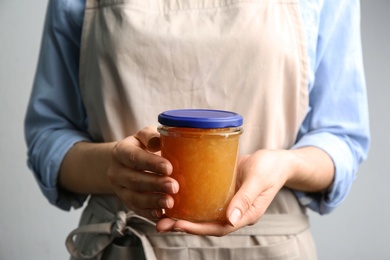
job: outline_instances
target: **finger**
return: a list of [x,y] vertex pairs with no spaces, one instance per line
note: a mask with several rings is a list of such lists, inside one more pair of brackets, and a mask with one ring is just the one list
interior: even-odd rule
[[[269,206],[278,190],[277,187],[268,188],[245,183],[235,195],[231,201],[228,207],[227,212],[228,220],[232,226],[238,227],[242,227],[247,225],[251,225],[257,223],[259,219],[263,216],[266,210]],[[255,181],[252,183],[260,183]]]
[[156,223],[156,228],[157,232],[168,232],[173,231],[173,226],[175,225],[176,221],[170,218],[166,217],[161,219]]
[[117,143],[113,150],[114,157],[124,165],[129,168],[149,171],[160,174],[167,175],[172,174],[172,166],[169,161],[162,157],[148,152],[142,148],[143,146],[141,142],[136,138],[131,136]]
[[159,213],[159,217],[161,217],[161,209],[169,209],[173,207],[174,201],[172,197],[166,194],[156,193],[140,193],[129,190],[125,188],[120,188],[117,192],[117,194],[125,203],[128,208],[136,212],[136,213],[149,214],[152,216],[156,217],[156,209]]
[[[257,181],[257,178],[247,178],[242,184],[240,188],[236,193],[232,199],[229,205],[227,210],[227,214],[228,220],[232,226],[243,226],[252,223],[256,222],[258,218],[263,214],[268,206],[266,202],[264,191],[260,181]],[[261,202],[264,202],[264,205],[261,205]]]
[[174,179],[170,177],[157,175],[146,172],[142,172],[133,170],[125,169],[122,170],[123,174],[117,174],[119,175],[116,181],[117,184],[128,189],[132,191],[141,192],[150,192],[161,193],[176,194],[179,190],[179,183]]
[[179,190],[179,183],[174,179],[168,176],[155,174],[148,172],[135,170],[127,167],[120,163],[114,163],[107,169],[107,175],[109,180],[114,186],[119,187],[123,187],[133,191],[140,192],[148,192],[161,193],[176,194]]
[[[239,227],[234,227],[229,224],[230,223],[220,222],[197,223],[181,220],[179,220],[175,222],[171,228],[172,231],[180,231],[195,235],[206,236],[214,236],[221,237],[226,235],[237,230],[238,228]],[[162,223],[161,226],[166,225],[165,227],[169,227],[166,223]]]
[[148,126],[150,127],[146,127],[140,131],[135,135],[135,138],[139,140],[142,144],[148,150],[152,152],[156,152],[160,150],[160,135],[157,130],[157,126]]
[[[163,215],[162,209],[133,209],[129,207],[126,207],[138,215],[154,221],[157,222]],[[125,205],[127,206],[126,203]]]

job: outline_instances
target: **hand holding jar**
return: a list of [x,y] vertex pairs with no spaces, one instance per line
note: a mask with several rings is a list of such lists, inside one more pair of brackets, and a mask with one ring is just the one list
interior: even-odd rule
[[255,224],[262,216],[278,192],[283,186],[287,179],[287,172],[285,168],[288,162],[290,156],[289,151],[281,150],[274,151],[268,150],[260,150],[254,154],[240,157],[238,161],[237,174],[237,191],[230,202],[226,212],[227,222],[198,222],[198,223],[181,220],[175,220],[168,218],[160,220],[157,224],[157,230],[161,232],[174,230],[199,235],[223,236],[248,225]]
[[156,220],[162,216],[162,209],[171,208],[174,203],[171,195],[177,192],[179,188],[177,181],[169,176],[172,172],[172,166],[168,160],[159,156],[156,152],[160,150],[159,139],[159,135],[155,127],[146,127],[133,136],[128,137],[117,143],[113,150],[112,162],[108,170],[108,176],[118,197],[122,200],[129,209],[140,215],[149,219]]

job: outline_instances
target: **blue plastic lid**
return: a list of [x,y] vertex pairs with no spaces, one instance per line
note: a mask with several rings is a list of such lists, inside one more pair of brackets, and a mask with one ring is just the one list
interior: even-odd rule
[[158,115],[158,122],[163,125],[173,127],[205,128],[221,128],[238,127],[243,124],[243,120],[242,116],[236,113],[228,111],[218,110],[196,109],[181,109],[177,110],[172,110],[166,111]]

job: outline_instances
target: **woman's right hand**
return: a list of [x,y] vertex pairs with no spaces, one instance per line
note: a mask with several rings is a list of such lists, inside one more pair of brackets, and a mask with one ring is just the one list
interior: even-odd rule
[[125,204],[128,208],[137,214],[152,220],[158,220],[162,215],[162,209],[172,208],[174,204],[174,200],[170,194],[174,194],[178,192],[179,188],[178,182],[169,176],[172,172],[172,166],[170,162],[158,154],[160,150],[160,135],[157,131],[156,127],[146,127],[133,136],[130,136],[118,142],[113,149],[113,156],[112,161],[108,169],[108,177],[114,188],[116,194]]

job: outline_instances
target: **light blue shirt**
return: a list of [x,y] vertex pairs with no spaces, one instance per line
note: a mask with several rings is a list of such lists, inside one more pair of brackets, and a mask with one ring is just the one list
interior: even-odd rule
[[[368,112],[360,33],[360,6],[358,0],[299,0],[307,41],[307,51],[309,58],[309,78],[310,106],[307,116],[300,129],[297,142],[293,148],[308,146],[316,146],[327,152],[334,161],[335,169],[335,179],[330,189],[323,193],[313,193],[295,192],[300,203],[322,214],[327,213],[338,206],[346,197],[356,176],[359,165],[367,156],[369,145],[369,131]],[[87,131],[87,117],[81,97],[78,79],[80,42],[85,0],[57,0],[49,2],[36,75],[25,121],[25,134],[28,147],[28,165],[33,172],[42,191],[51,203],[65,210],[81,206],[87,196],[68,192],[58,188],[57,183],[58,172],[64,156],[74,143],[82,140],[91,141]]]

